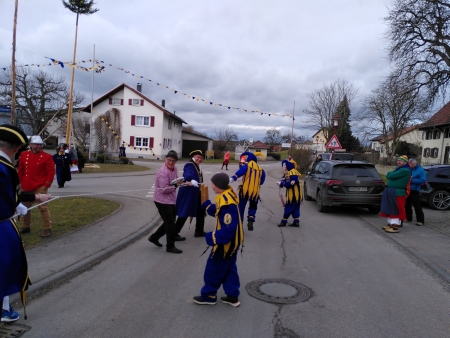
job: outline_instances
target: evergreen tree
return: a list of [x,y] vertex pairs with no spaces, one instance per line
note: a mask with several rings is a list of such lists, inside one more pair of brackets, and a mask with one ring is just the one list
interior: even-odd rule
[[[347,149],[345,150],[348,152],[359,149],[360,144],[358,139],[352,135],[350,124],[350,114],[351,114],[347,97],[345,94],[343,100],[339,104],[336,110],[335,116],[339,116],[339,124],[336,130],[336,134],[343,149]],[[329,134],[333,136],[334,130]]]

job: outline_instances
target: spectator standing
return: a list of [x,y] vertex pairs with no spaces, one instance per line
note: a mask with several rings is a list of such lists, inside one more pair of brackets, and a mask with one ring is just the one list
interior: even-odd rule
[[158,171],[155,177],[155,190],[153,198],[154,202],[163,221],[162,225],[147,239],[152,243],[159,247],[163,247],[159,240],[162,236],[166,235],[166,251],[172,253],[180,254],[183,251],[175,247],[175,242],[177,234],[175,222],[176,216],[176,189],[182,182],[182,180],[177,180],[177,169],[175,165],[178,159],[178,154],[172,150],[168,152],[165,158],[165,162],[161,168]]
[[228,166],[230,157],[230,155],[229,151],[227,151],[224,156],[224,160],[221,168],[222,171],[224,166],[226,167],[226,170],[228,170]]
[[64,145],[59,145],[57,149],[57,153],[53,155],[53,161],[56,166],[56,172],[57,178],[58,188],[64,188],[65,182],[71,181],[71,171],[70,169],[72,165],[72,161],[69,153],[64,150]]
[[234,307],[239,306],[240,283],[237,268],[237,252],[244,239],[244,234],[237,204],[238,198],[234,190],[229,184],[229,176],[225,173],[217,173],[211,179],[211,183],[212,189],[216,195],[216,204],[212,204],[210,200],[205,201],[202,205],[209,215],[216,218],[216,227],[215,231],[207,233],[205,237],[206,242],[212,249],[207,261],[204,274],[204,285],[201,290],[201,295],[194,297],[194,302],[201,305],[214,305],[217,301],[217,292],[222,284],[226,295],[227,296],[221,297],[221,301]]
[[258,165],[256,156],[250,152],[243,152],[240,158],[241,165],[238,171],[230,179],[230,183],[237,180],[239,177],[243,177],[242,184],[238,187],[239,195],[239,208],[241,219],[244,219],[246,205],[249,201],[247,220],[248,221],[247,226],[249,231],[253,231],[256,218],[257,204],[259,199],[260,187],[265,182],[265,171]]
[[410,193],[406,200],[405,209],[407,222],[412,222],[412,207],[414,207],[414,211],[416,216],[416,225],[421,226],[424,224],[424,215],[420,200],[420,193],[421,185],[426,182],[426,173],[424,169],[418,164],[416,158],[412,158],[408,161],[412,171],[412,176],[410,186]]
[[[55,168],[51,155],[43,151],[43,142],[41,136],[32,136],[30,142],[30,150],[21,152],[18,170],[18,175],[20,180],[22,191],[37,194],[47,194],[55,175]],[[50,218],[50,214],[47,204],[43,204],[37,208],[39,208],[43,220],[44,230],[40,237],[47,237],[51,236],[51,228],[52,224]],[[23,218],[22,223],[22,227],[20,231],[23,235],[31,231],[31,213],[27,213]],[[23,204],[28,208],[31,207],[32,203],[28,201]]]
[[83,153],[81,153],[77,148],[78,165],[78,169],[79,173],[82,173],[82,169],[84,168],[85,164],[85,159]]
[[121,146],[119,148],[119,158],[122,157],[126,157],[126,151],[125,142],[123,142]]
[[281,221],[278,225],[279,227],[283,227],[287,225],[288,218],[292,215],[293,219],[293,223],[288,226],[299,227],[301,222],[299,221],[300,215],[300,205],[303,199],[301,183],[299,179],[301,174],[295,169],[294,163],[284,160],[282,163],[285,172],[283,180],[279,182],[279,186],[286,188],[286,202],[284,208],[284,212],[283,217]]
[[77,151],[74,145],[72,144],[70,145],[69,154],[72,161],[72,164],[78,166],[78,158]]
[[402,221],[406,220],[405,206],[407,197],[409,193],[409,188],[411,177],[411,169],[408,163],[408,157],[405,155],[401,155],[397,160],[397,165],[396,169],[387,173],[386,177],[388,181],[382,196],[380,217],[381,216],[387,219],[387,225],[382,227],[387,233],[398,233]]
[[28,274],[27,261],[21,237],[15,221],[12,217],[16,211],[16,207],[21,215],[27,213],[27,208],[18,202],[32,202],[36,200],[42,202],[49,199],[49,195],[36,194],[32,193],[20,193],[19,177],[13,163],[14,156],[18,151],[20,147],[28,143],[28,139],[24,132],[15,126],[5,124],[0,126],[0,187],[0,206],[0,300],[2,303],[2,311],[1,322],[12,322],[19,319],[19,315],[11,306],[9,302],[9,296],[18,292],[25,292],[31,283]]
[[178,235],[179,234],[185,223],[188,217],[196,217],[196,223],[194,237],[204,237],[205,235],[204,229],[205,213],[201,207],[201,198],[199,184],[203,183],[203,176],[200,165],[203,161],[204,155],[200,149],[190,152],[191,160],[184,165],[183,172],[183,178],[185,183],[180,187],[176,202],[178,217],[176,223]]

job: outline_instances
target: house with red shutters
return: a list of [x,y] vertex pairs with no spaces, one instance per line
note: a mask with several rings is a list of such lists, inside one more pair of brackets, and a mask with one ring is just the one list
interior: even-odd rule
[[142,84],[138,83],[135,89],[123,83],[96,99],[92,104],[92,113],[90,104],[81,110],[92,114],[92,122],[91,151],[96,152],[102,151],[106,153],[115,154],[119,152],[119,147],[125,146],[127,157],[136,157],[160,159],[164,157],[169,150],[174,150],[181,155],[182,147],[182,125],[185,121],[166,109],[164,99],[160,105],[142,94]]

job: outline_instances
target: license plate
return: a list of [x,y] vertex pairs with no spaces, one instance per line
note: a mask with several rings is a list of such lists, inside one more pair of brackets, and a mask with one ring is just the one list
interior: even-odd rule
[[348,191],[351,192],[367,192],[367,187],[348,187]]

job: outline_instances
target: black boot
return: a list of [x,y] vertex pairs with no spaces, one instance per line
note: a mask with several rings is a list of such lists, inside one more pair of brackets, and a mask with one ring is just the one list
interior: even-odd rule
[[247,226],[249,231],[253,231],[254,227],[253,226],[254,222],[252,221],[248,221]]

